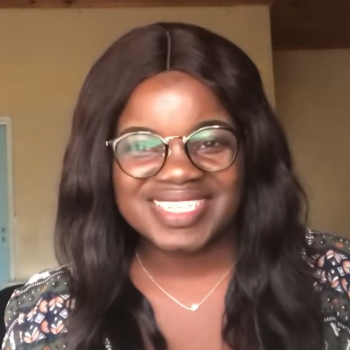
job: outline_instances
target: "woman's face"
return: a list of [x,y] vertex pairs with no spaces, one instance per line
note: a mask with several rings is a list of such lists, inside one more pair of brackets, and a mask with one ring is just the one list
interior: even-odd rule
[[[243,178],[243,153],[241,147],[234,163],[223,171],[209,173],[200,170],[193,165],[186,154],[180,137],[169,141],[171,153],[168,157],[163,168],[156,175],[143,179],[134,178],[123,172],[117,162],[114,161],[113,176],[116,200],[119,210],[128,223],[147,241],[161,250],[175,252],[195,252],[201,250],[217,238],[231,233],[232,223],[240,201]],[[178,72],[166,72],[153,77],[140,84],[133,92],[119,120],[117,131],[118,135],[133,130],[150,130],[165,138],[171,136],[187,136],[203,125],[217,125],[218,123],[234,127],[233,121],[210,89],[191,76]]]

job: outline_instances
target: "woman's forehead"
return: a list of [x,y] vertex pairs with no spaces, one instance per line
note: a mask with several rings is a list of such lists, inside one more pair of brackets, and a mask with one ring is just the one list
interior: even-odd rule
[[138,86],[131,96],[120,118],[118,126],[118,132],[123,132],[124,129],[134,127],[157,128],[159,133],[185,133],[190,131],[197,125],[210,120],[221,120],[230,123],[231,119],[229,115],[213,92],[201,82],[186,74],[177,72],[171,72],[158,75],[147,80]]

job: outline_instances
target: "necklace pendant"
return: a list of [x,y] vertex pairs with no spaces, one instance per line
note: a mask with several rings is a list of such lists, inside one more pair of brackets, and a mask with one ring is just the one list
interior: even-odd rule
[[197,311],[199,307],[199,305],[197,304],[192,304],[190,308],[191,311]]

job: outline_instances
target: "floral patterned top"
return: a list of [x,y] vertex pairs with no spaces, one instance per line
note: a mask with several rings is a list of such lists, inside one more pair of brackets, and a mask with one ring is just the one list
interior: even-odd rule
[[[60,350],[66,348],[67,329],[66,324],[69,312],[70,299],[68,279],[65,274],[66,268],[60,267],[37,275],[31,278],[25,286],[15,291],[8,304],[5,316],[5,322],[7,330],[2,346],[2,350]],[[324,326],[325,350],[350,350],[350,240],[336,236],[315,231],[310,231],[307,238],[313,252],[311,256],[305,256],[308,262],[314,269],[315,282],[314,286],[321,296],[322,302],[322,309],[324,316]],[[107,350],[111,348],[107,340],[106,342]]]

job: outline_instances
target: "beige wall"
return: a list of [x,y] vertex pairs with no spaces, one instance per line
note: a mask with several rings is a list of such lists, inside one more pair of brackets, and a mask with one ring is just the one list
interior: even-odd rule
[[129,28],[158,20],[178,20],[203,25],[227,36],[243,47],[258,65],[262,73],[266,89],[272,101],[274,94],[268,8],[258,7],[164,9],[82,10],[0,10],[0,115],[10,115],[13,119],[14,188],[15,198],[15,274],[17,279],[26,278],[37,271],[55,265],[52,246],[52,235],[56,202],[56,192],[62,156],[67,136],[70,118],[80,86],[90,66],[105,48],[119,35]]
[[298,171],[309,194],[311,207],[310,220],[312,227],[339,233],[350,237],[350,50],[331,50],[329,51],[300,51],[275,53],[274,58],[276,85],[276,97],[278,112],[287,130],[295,155]]

